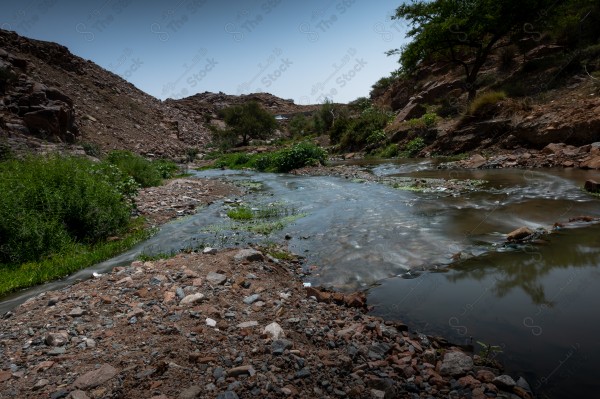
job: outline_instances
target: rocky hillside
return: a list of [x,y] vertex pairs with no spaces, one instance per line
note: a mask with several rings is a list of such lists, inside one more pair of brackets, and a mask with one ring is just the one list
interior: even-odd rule
[[[540,150],[552,143],[563,143],[577,147],[600,141],[600,80],[594,76],[600,68],[600,46],[595,46],[575,51],[550,43],[530,42],[502,49],[488,59],[481,71],[477,82],[479,97],[491,96],[479,106],[468,110],[462,70],[449,64],[435,63],[423,66],[415,77],[397,79],[386,87],[378,87],[370,94],[375,103],[393,110],[397,115],[388,132],[395,142],[409,141],[420,135],[428,145],[421,154],[455,154],[474,151],[513,151],[521,149]],[[424,128],[415,122],[427,113],[437,113],[437,122]]]
[[319,109],[321,105],[301,105],[295,104],[293,100],[282,99],[269,93],[255,93],[244,95],[229,95],[221,92],[217,93],[206,92],[193,95],[179,100],[167,99],[164,103],[170,107],[175,108],[185,113],[194,114],[200,114],[204,116],[206,120],[219,119],[219,111],[233,105],[239,105],[247,102],[254,101],[258,102],[262,107],[273,114],[288,117],[298,113],[308,113],[313,112]]
[[281,99],[266,93],[237,96],[209,93],[198,94],[185,99],[161,101],[143,92],[118,76],[89,61],[71,54],[67,48],[58,44],[25,38],[13,32],[0,30],[0,145],[19,151],[49,152],[60,148],[71,151],[81,151],[82,147],[97,148],[103,153],[115,149],[127,149],[143,155],[174,157],[185,155],[190,148],[202,150],[210,141],[209,123],[217,118],[219,109],[255,99],[274,114],[288,114],[311,111],[317,107],[295,105],[293,101]]

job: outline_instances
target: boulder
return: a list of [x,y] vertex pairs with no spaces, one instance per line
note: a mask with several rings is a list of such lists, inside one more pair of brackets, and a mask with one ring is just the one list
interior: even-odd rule
[[562,150],[566,147],[564,143],[550,143],[540,151],[544,154],[552,154],[556,155],[561,153]]
[[582,168],[587,169],[600,169],[600,155],[596,156],[593,156],[584,161],[581,165]]
[[74,125],[74,117],[71,109],[64,106],[50,106],[44,107],[38,110],[24,114],[23,120],[28,129],[32,132],[49,136],[48,138],[52,138],[67,142],[74,142],[74,135],[69,133]]
[[519,241],[524,239],[534,234],[534,231],[527,227],[522,227],[510,232],[507,236],[507,240],[510,241]]
[[587,180],[584,185],[584,189],[589,192],[595,193],[600,192],[600,183],[590,179],[591,180]]
[[453,351],[451,352],[447,352],[444,356],[442,364],[439,371],[442,376],[460,376],[466,374],[473,369],[473,359],[469,356],[462,352],[458,351]]

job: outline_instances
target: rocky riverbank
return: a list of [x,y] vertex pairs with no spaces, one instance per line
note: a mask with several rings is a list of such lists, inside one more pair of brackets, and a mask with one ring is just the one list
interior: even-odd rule
[[482,366],[482,359],[449,344],[445,340],[409,331],[402,322],[379,319],[365,313],[364,296],[331,294],[304,287],[298,275],[302,270],[299,259],[283,261],[251,249],[214,251],[178,255],[172,259],[133,263],[112,272],[58,291],[44,293],[5,315],[0,330],[0,397],[39,398],[146,398],[330,397],[371,398],[416,397],[465,397],[482,398],[515,394],[523,398],[531,397],[524,380],[503,375],[496,369]]
[[135,208],[138,214],[145,217],[147,225],[155,227],[182,216],[194,214],[198,207],[209,205],[216,200],[228,196],[241,194],[241,190],[233,185],[210,179],[182,178],[184,179],[173,179],[160,186],[141,189],[135,199]]

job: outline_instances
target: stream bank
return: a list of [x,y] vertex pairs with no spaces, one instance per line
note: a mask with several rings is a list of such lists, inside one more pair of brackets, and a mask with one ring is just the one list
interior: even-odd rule
[[472,357],[443,339],[408,331],[405,324],[367,315],[363,310],[318,300],[314,295],[308,296],[298,275],[302,270],[299,260],[282,261],[270,258],[255,250],[224,250],[219,252],[182,254],[170,259],[136,263],[116,268],[111,272],[57,291],[43,293],[5,315],[0,331],[1,354],[0,398],[75,398],[144,397],[157,399],[174,398],[238,398],[251,397],[340,398],[469,397],[483,399],[492,396],[516,394],[523,398],[530,398],[525,380],[514,379],[492,368],[475,365]]

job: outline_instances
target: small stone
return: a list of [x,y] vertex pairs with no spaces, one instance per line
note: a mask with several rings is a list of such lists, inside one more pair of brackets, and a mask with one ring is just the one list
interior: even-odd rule
[[74,317],[80,317],[87,313],[80,307],[75,307],[77,308],[72,309],[70,313],[69,312],[69,316]]
[[263,331],[263,334],[268,334],[275,340],[285,337],[285,334],[282,328],[278,323],[274,322],[265,327]]
[[258,294],[253,294],[243,299],[243,302],[248,305],[250,305],[257,301],[260,297],[260,295]]
[[176,295],[181,301],[184,297],[185,299],[185,294],[182,288],[178,287],[176,289]]
[[238,395],[233,391],[225,391],[225,392],[218,394],[217,399],[239,399]]
[[8,371],[2,370],[4,371],[0,371],[0,382],[4,382],[12,378],[12,373],[9,371]]
[[207,317],[205,321],[207,326],[212,327],[216,327],[217,323],[214,319],[208,318]]
[[47,306],[54,306],[59,302],[59,298],[57,297],[54,297],[50,298],[47,304]]
[[71,399],[89,399],[89,397],[84,391],[80,390],[76,390],[70,393],[71,397]]
[[227,280],[227,276],[224,275],[219,273],[211,272],[207,274],[206,280],[212,285],[223,285]]
[[50,356],[57,356],[62,355],[66,353],[66,348],[64,347],[56,347],[46,353]]
[[251,262],[264,260],[264,257],[262,253],[256,250],[252,249],[242,249],[234,256],[234,260],[237,262],[247,261]]
[[391,347],[389,344],[383,343],[377,343],[373,345],[372,344],[370,348],[369,346],[368,357],[374,360],[380,360],[384,358],[386,354],[390,351]]
[[500,389],[511,391],[516,385],[516,383],[513,378],[507,375],[501,375],[497,377],[491,382],[495,385]]
[[218,250],[215,248],[209,247],[205,247],[203,251],[203,254],[217,254]]
[[254,327],[258,325],[258,322],[256,321],[246,321],[248,322],[244,322],[237,325],[238,328],[245,328]]
[[371,390],[371,397],[374,399],[384,399],[385,397],[385,392],[380,390],[372,389]]
[[494,373],[488,370],[482,369],[477,372],[476,377],[479,381],[486,383],[492,382],[496,376],[495,375]]
[[181,300],[180,305],[193,305],[198,303],[202,301],[205,297],[204,295],[200,293],[196,293],[196,294],[189,295],[185,297]]
[[241,366],[233,368],[227,371],[227,375],[233,377],[238,377],[242,375],[250,375],[250,376],[255,374],[255,371],[251,365],[243,365],[245,366]]
[[[60,390],[55,392],[50,395],[50,399],[61,399],[66,398],[69,396],[70,392],[67,390]],[[87,399],[87,396],[86,397]]]
[[292,342],[288,340],[283,339],[279,339],[272,342],[271,347],[272,354],[278,356],[278,355],[282,355],[286,349],[288,349],[292,347]]
[[37,381],[33,387],[33,390],[38,390],[44,387],[49,384],[49,380],[45,379],[41,379]]
[[45,341],[46,345],[56,347],[60,346],[64,346],[68,341],[68,334],[66,333],[50,333],[46,336]]
[[213,377],[216,381],[217,380],[225,376],[225,371],[222,367],[218,367],[213,370]]
[[178,396],[178,399],[194,399],[200,397],[203,391],[201,387],[197,385],[193,385],[182,391],[180,393]]
[[112,366],[108,364],[104,364],[99,368],[89,372],[77,378],[74,383],[74,387],[84,390],[96,387],[113,378],[118,374],[118,371]]
[[301,379],[305,378],[310,377],[311,373],[309,372],[311,371],[306,368],[305,368],[298,371],[294,374],[294,379]]

